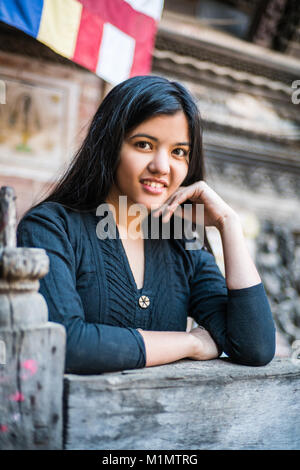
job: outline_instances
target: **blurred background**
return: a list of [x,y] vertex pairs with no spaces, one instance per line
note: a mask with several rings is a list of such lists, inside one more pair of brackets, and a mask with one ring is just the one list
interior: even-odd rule
[[[264,283],[277,326],[277,356],[290,356],[295,340],[300,339],[300,60],[300,1],[291,0],[165,0],[161,18],[156,17],[156,27],[148,69],[130,70],[129,75],[148,73],[162,76],[182,82],[196,97],[203,120],[207,181],[240,215],[248,244]],[[0,186],[13,186],[17,195],[18,220],[29,207],[43,197],[65,168],[84,137],[91,119],[103,98],[119,80],[86,66],[87,59],[83,54],[93,45],[89,42],[81,52],[80,60],[70,60],[71,56],[41,39],[26,33],[12,21],[8,21],[3,11],[0,26],[0,78],[5,87],[0,93]],[[219,266],[224,271],[221,241],[217,230],[209,228],[208,235]],[[125,0],[129,4],[143,9],[159,4],[160,0]],[[89,9],[91,2],[81,0],[80,4]],[[110,0],[110,5],[118,5],[122,0]],[[118,60],[108,49],[108,54],[117,64]],[[94,0],[93,5],[104,4],[104,0]],[[79,2],[68,0],[70,8]]]

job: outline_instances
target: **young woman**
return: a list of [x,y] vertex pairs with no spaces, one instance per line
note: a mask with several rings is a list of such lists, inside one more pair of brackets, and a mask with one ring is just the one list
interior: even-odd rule
[[[50,271],[40,282],[40,291],[47,301],[50,321],[63,323],[67,334],[66,357],[66,372],[81,373],[97,373],[164,364],[184,358],[203,360],[217,358],[224,352],[233,362],[260,367],[270,362],[275,354],[275,327],[263,284],[247,249],[239,219],[235,211],[205,183],[200,114],[194,99],[182,85],[157,76],[140,76],[129,79],[114,87],[100,105],[92,121],[86,137],[66,172],[47,198],[29,210],[20,221],[17,232],[18,246],[44,247],[50,259]],[[145,221],[152,223],[155,214],[162,226],[175,220],[174,211],[188,202],[195,208],[197,204],[204,204],[204,225],[217,227],[221,234],[225,265],[225,278],[221,273],[210,250],[205,247],[186,250],[185,237],[150,237],[142,230]],[[138,238],[128,236],[130,224],[134,222],[134,203],[145,209]],[[108,231],[104,237],[101,222],[109,215],[115,229],[115,237]],[[199,326],[187,332],[187,316],[193,317]],[[125,209],[120,195],[128,201]]]

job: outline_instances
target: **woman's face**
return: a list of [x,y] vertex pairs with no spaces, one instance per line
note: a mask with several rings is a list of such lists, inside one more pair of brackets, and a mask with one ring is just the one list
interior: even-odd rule
[[[108,199],[112,198],[117,203],[118,195],[127,195],[127,203],[128,207],[133,203],[143,204],[147,208],[148,212],[162,205],[181,184],[184,180],[188,172],[189,152],[190,148],[188,120],[182,110],[173,115],[159,115],[143,122],[128,134],[122,145],[120,153],[120,161],[116,173],[115,183],[111,189]],[[155,183],[155,179],[162,181]]]

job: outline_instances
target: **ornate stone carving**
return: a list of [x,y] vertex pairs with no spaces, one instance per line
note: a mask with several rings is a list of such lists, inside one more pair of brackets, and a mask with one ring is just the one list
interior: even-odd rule
[[16,248],[16,216],[15,197],[13,188],[7,187],[2,187],[0,191],[0,285],[0,291],[9,289],[12,290],[38,290],[39,286],[37,280],[45,276],[49,269],[49,259],[46,254],[45,250],[36,248]]
[[8,247],[16,247],[16,216],[15,197],[14,193],[13,188],[9,187],[1,187],[0,192],[0,254],[1,252],[1,248]]
[[300,174],[280,171],[280,168],[274,169],[267,168],[262,164],[259,166],[254,167],[249,164],[227,162],[216,159],[209,159],[207,161],[207,169],[209,174],[213,177],[222,179],[224,183],[236,185],[242,189],[247,189],[251,191],[258,191],[262,194],[274,194],[274,196],[282,197],[283,196],[300,199]]
[[1,263],[2,267],[2,277],[8,281],[30,279],[34,280],[39,279],[45,276],[49,269],[49,260],[46,254],[45,250],[36,248],[15,248],[11,249],[7,248],[3,252]]
[[48,272],[49,262],[45,250],[34,248],[16,248],[16,219],[15,196],[13,188],[3,186],[0,191],[0,342],[5,351],[5,363],[0,363],[0,449],[10,450],[27,449],[62,449],[62,395],[65,349],[65,328],[57,323],[48,322],[48,308],[44,297],[38,292],[40,279]]
[[279,329],[290,343],[300,338],[300,238],[299,233],[279,223],[268,221],[261,221],[261,231],[256,240],[256,263],[263,280],[266,291],[271,304],[273,314]]

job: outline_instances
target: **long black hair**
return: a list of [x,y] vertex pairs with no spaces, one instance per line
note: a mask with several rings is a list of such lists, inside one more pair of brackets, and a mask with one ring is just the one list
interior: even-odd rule
[[130,78],[115,86],[106,96],[98,108],[92,120],[86,136],[67,169],[46,197],[36,205],[49,201],[57,202],[68,208],[82,212],[94,210],[105,200],[114,181],[116,170],[118,166],[121,146],[127,134],[144,121],[156,115],[173,115],[179,111],[183,111],[188,121],[189,137],[191,143],[188,172],[181,186],[186,186],[205,178],[205,173],[202,140],[202,126],[200,113],[194,98],[183,85],[160,76],[149,75]]

